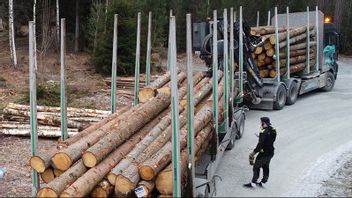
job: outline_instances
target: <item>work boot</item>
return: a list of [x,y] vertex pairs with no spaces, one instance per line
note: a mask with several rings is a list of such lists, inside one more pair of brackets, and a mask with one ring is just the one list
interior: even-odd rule
[[264,188],[264,183],[262,182],[258,182],[260,183],[256,183],[256,185],[262,188]]
[[256,183],[251,183],[253,182],[247,184],[243,184],[243,187],[248,188],[252,188],[256,187]]

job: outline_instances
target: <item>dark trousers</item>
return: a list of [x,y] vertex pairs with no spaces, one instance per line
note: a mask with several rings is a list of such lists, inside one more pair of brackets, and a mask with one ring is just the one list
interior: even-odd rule
[[269,175],[269,166],[271,159],[274,156],[272,155],[264,155],[260,153],[257,157],[253,166],[253,175],[252,182],[255,183],[256,183],[259,177],[260,173],[260,169],[262,168],[263,170],[263,177],[261,181],[262,183],[266,183],[268,181]]

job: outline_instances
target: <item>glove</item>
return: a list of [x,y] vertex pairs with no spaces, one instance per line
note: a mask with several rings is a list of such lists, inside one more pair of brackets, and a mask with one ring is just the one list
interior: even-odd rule
[[250,165],[254,165],[254,157],[255,153],[253,151],[251,154],[250,152],[249,159],[249,163]]

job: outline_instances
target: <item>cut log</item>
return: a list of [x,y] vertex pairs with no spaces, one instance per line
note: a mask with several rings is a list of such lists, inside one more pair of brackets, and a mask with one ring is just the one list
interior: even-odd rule
[[[305,33],[291,38],[290,39],[289,43],[291,44],[296,43],[301,41],[306,40],[307,34],[305,34]],[[287,44],[286,41],[281,42],[279,43],[279,47],[280,49],[287,46],[285,45]],[[314,36],[315,35],[315,31],[313,30],[314,31],[310,31],[310,36]]]
[[[30,136],[30,129],[29,127],[27,128],[15,129],[3,128],[5,129],[0,129],[0,133],[5,135],[18,136]],[[59,128],[53,130],[51,129],[43,129],[40,127],[38,127],[38,136],[41,137],[53,138],[57,137],[61,137],[61,132]],[[78,133],[77,129],[69,129],[68,134],[69,137],[71,137]]]
[[275,69],[271,69],[269,73],[269,76],[272,78],[276,77],[276,73],[277,73]]
[[266,65],[267,64],[271,64],[273,61],[271,57],[265,57],[264,61]]
[[53,169],[53,170],[55,177],[58,177],[64,173],[65,172],[57,169]]
[[106,198],[110,196],[113,192],[113,187],[108,181],[104,179],[96,186],[90,194],[90,197],[97,198]]
[[42,173],[40,173],[41,179],[46,183],[48,183],[54,179],[55,177],[54,173],[52,168],[48,168]]
[[271,48],[266,51],[266,55],[269,57],[272,57],[274,54],[275,53],[274,48]]
[[124,107],[113,114],[93,125],[92,125],[86,129],[74,136],[60,143],[58,148],[54,147],[47,151],[40,153],[35,156],[33,156],[30,160],[31,167],[37,171],[37,172],[41,173],[45,171],[45,169],[49,167],[51,158],[63,147],[66,147],[80,140],[84,137],[87,136],[94,131],[100,128],[104,125],[118,117],[120,115],[127,111],[129,107]]
[[[262,26],[258,27],[251,27],[251,33],[254,32],[252,33],[256,33],[252,35],[259,34],[264,35],[268,34],[275,33],[275,27],[271,26]],[[281,32],[285,32],[286,30],[286,28],[278,28],[278,31]]]
[[[306,49],[302,49],[298,50],[290,51],[290,57],[294,57],[304,55],[306,55]],[[279,55],[280,59],[286,59],[286,52],[280,52]],[[310,49],[310,53],[314,53],[314,50],[312,49]],[[275,55],[273,57],[276,61],[276,55]]]
[[79,160],[71,167],[61,175],[53,180],[49,183],[48,184],[43,186],[37,193],[37,197],[59,197],[59,195],[63,192],[66,187],[76,180],[86,172],[87,170],[82,161],[83,160]]
[[159,122],[161,118],[165,116],[168,111],[164,111],[163,113],[158,116],[136,133],[129,139],[110,154],[101,162],[96,166],[90,169],[80,177],[69,187],[65,191],[61,193],[60,197],[82,197],[88,195],[93,189],[107,174],[123,157],[127,155],[140,140],[144,138],[147,133]]
[[[306,67],[306,63],[300,63],[298,64],[290,65],[290,73],[292,74],[297,73],[303,71]],[[287,68],[281,68],[280,70],[280,74],[283,75],[285,74],[287,70],[285,69]],[[316,63],[312,61],[311,63],[310,61],[310,67],[313,67],[315,64]]]
[[[307,26],[302,26],[304,27],[301,27],[289,30],[289,34],[290,38],[303,34],[307,31]],[[286,39],[286,32],[283,32],[278,34],[278,38],[279,42],[285,41]],[[271,44],[274,45],[276,44],[276,35],[272,35],[269,39]],[[309,28],[311,30],[315,27],[312,25],[310,25]]]
[[260,61],[264,61],[264,60],[266,57],[266,53],[264,52],[258,55],[258,60]]
[[[140,153],[158,137],[171,123],[171,115],[164,117],[162,121],[150,131],[150,132],[124,159],[109,173],[108,178],[109,182],[114,185],[115,185],[116,175],[120,174],[122,172],[121,171],[125,170]],[[208,78],[205,78],[199,82],[195,87],[194,91],[195,91],[196,94],[198,89],[199,89],[210,80]],[[197,94],[195,97],[195,105],[199,99],[197,98],[203,98],[205,94],[210,91],[211,87],[212,86],[205,86],[207,90],[203,90],[204,94]],[[181,90],[179,96],[183,97],[185,94],[186,90]],[[195,85],[198,81],[199,79],[196,74],[193,82]],[[180,106],[179,108],[179,112],[182,113],[185,108],[185,106]]]
[[264,69],[260,70],[260,76],[263,78],[267,78],[269,75],[269,70],[267,69]]
[[[168,127],[157,139],[142,152],[134,162],[134,163],[129,166],[123,173],[117,176],[115,184],[115,192],[125,194],[136,187],[137,184],[140,179],[139,178],[138,169],[138,165],[140,164],[149,158],[155,153],[163,147],[169,140],[171,136],[171,131],[172,131],[171,127]],[[217,93],[219,97],[222,96],[223,92],[223,80],[219,85]],[[180,129],[186,122],[186,111],[184,117],[180,116],[179,123],[180,121]],[[209,104],[205,106],[201,109],[207,109],[207,107],[212,106]],[[199,114],[200,115],[201,115],[207,110],[203,110],[205,111]],[[211,113],[211,109],[210,107],[210,111]],[[197,118],[195,121],[196,122]]]
[[143,187],[144,191],[147,195],[143,197],[151,197],[153,189],[155,188],[155,182],[153,181],[149,181],[141,180],[138,184],[137,186],[139,187]]
[[256,47],[254,53],[257,55],[261,54],[263,51],[263,47]]
[[[306,61],[306,56],[304,55],[300,55],[302,56],[291,57],[290,60],[290,64],[294,64],[301,63]],[[285,67],[287,63],[286,59],[280,59],[280,67]],[[314,59],[315,58],[315,54],[310,54],[310,60]],[[276,63],[276,61],[274,61],[273,64],[274,66]]]
[[267,40],[264,44],[264,49],[267,50],[273,48],[273,45],[268,41]]
[[[305,43],[300,43],[292,45],[290,45],[290,50],[292,51],[296,50],[305,49],[307,48],[307,44],[304,42]],[[311,41],[310,44],[310,48],[314,47],[315,45],[316,47],[316,43],[315,41]]]

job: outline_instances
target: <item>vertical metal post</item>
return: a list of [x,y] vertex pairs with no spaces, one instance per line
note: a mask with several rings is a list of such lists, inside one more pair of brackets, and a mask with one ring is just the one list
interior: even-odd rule
[[223,29],[224,27],[224,48],[223,55],[224,53],[223,60],[224,79],[224,118],[225,130],[228,131],[229,122],[228,117],[229,108],[228,105],[229,98],[228,93],[228,70],[228,22],[227,9],[224,9],[223,16],[223,20],[224,24]]
[[216,135],[218,134],[218,99],[217,95],[218,79],[218,55],[217,36],[217,10],[214,10],[213,13],[213,57],[213,81],[213,122]]
[[175,18],[173,15],[170,19],[171,27],[170,31],[171,33],[171,54],[170,58],[171,58],[170,64],[171,82],[171,94],[172,116],[172,144],[173,146],[172,153],[173,159],[172,157],[173,180],[173,197],[181,197],[181,176],[179,162],[180,164],[180,141],[179,124],[178,95],[177,78],[176,47],[176,27]]
[[170,45],[171,34],[170,29],[171,31],[171,23],[170,21],[173,14],[172,8],[171,10],[170,8],[169,18],[170,16],[169,23],[169,28],[168,43],[168,57],[167,66],[167,70],[170,71],[170,53],[171,47],[170,48],[171,43]]
[[237,97],[236,98],[236,103],[240,103],[242,102],[243,88],[243,28],[242,11],[242,6],[240,6],[239,23],[240,24],[239,31],[239,92]]
[[238,12],[234,11],[234,22],[238,21],[237,20],[237,13]]
[[190,192],[189,196],[195,197],[195,187],[194,183],[195,173],[194,146],[194,99],[193,94],[194,96],[193,87],[193,76],[192,53],[192,38],[191,33],[192,35],[191,26],[191,14],[187,14],[186,16],[186,20],[187,42],[187,99],[188,127],[188,139],[187,137],[188,143],[188,158],[189,166],[188,164],[189,172],[189,178]]
[[139,82],[140,64],[140,28],[141,18],[141,14],[142,13],[138,12],[137,25],[137,32],[136,49],[135,67],[135,77],[134,94],[134,105],[136,105],[140,102],[138,100],[139,88]]
[[309,13],[309,6],[307,6],[306,18],[307,22],[306,39],[306,66],[304,72],[305,74],[309,74],[310,72],[310,32],[309,28],[310,24]]
[[279,48],[280,50],[279,46],[278,29],[278,20],[277,11],[277,7],[275,7],[275,37],[276,42],[275,46],[276,62],[276,78],[275,76],[274,81],[279,82],[280,82],[280,65]]
[[315,42],[316,40],[316,60],[315,71],[319,71],[319,62],[320,64],[319,57],[320,59],[319,54],[319,42],[320,44],[319,35],[319,10],[317,5],[316,7],[316,11],[315,15],[316,19],[315,23],[316,35]]
[[[30,21],[29,24],[29,70],[30,92],[30,117],[31,137],[31,152],[32,156],[36,155],[37,144],[38,140],[37,127],[37,114],[36,93],[36,76],[34,62],[34,35],[33,28],[34,30],[34,25],[33,21]],[[39,188],[39,185],[38,174],[33,168],[32,170],[32,197],[36,196],[36,193]]]
[[111,112],[114,113],[116,112],[116,84],[117,66],[117,51],[118,45],[117,47],[118,27],[118,14],[114,14],[114,24],[113,43],[113,52],[112,57],[113,55],[112,64],[112,68],[111,87]]
[[270,20],[271,14],[269,9],[268,13],[267,26],[270,26]]
[[66,41],[66,27],[65,18],[61,19],[61,51],[60,60],[61,66],[60,87],[61,99],[60,97],[61,109],[61,140],[63,141],[67,139],[68,138],[67,127],[67,104],[65,86],[65,61]]
[[151,28],[152,16],[152,12],[149,12],[148,21],[148,27],[147,44],[147,48],[146,65],[146,70],[145,85],[149,85],[150,83],[150,78],[151,56]]
[[289,7],[287,7],[286,10],[286,72],[284,76],[285,81],[286,80],[290,78],[290,44],[289,40],[290,38],[289,31],[290,27],[289,20]]
[[260,11],[257,11],[257,18],[256,27],[259,27],[260,21]]
[[[234,15],[233,8],[231,8],[230,11],[230,47],[230,63],[229,68],[230,66],[229,75],[230,93],[231,109],[231,111],[233,107],[234,93],[234,56],[234,29],[233,31],[234,25]],[[231,112],[233,112],[232,110]]]

